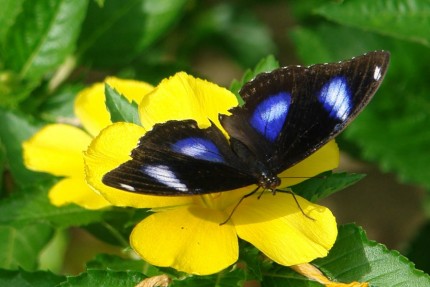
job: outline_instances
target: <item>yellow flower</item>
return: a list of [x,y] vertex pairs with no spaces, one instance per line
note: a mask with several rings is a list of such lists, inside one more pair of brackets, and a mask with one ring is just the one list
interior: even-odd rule
[[[95,192],[86,184],[84,170],[83,153],[91,142],[92,138],[98,134],[100,130],[111,123],[109,114],[105,106],[104,83],[97,83],[79,93],[75,101],[75,112],[86,132],[75,126],[64,124],[51,124],[44,127],[23,144],[24,160],[27,167],[31,170],[50,173],[56,176],[64,177],[51,188],[49,195],[51,203],[57,206],[74,203],[88,209],[98,209],[111,205],[107,200]],[[114,78],[108,78],[106,82],[123,94],[130,100],[139,102],[145,94],[151,91],[154,87],[145,83]]]
[[[311,203],[297,195],[298,204],[312,219],[305,217],[290,194],[278,193],[274,196],[265,193],[259,200],[257,195],[246,198],[237,208],[228,223],[219,225],[226,220],[239,200],[256,187],[250,186],[231,191],[195,196],[152,196],[123,191],[104,185],[101,180],[105,174],[131,158],[130,153],[136,146],[140,138],[157,123],[162,123],[169,120],[195,119],[201,128],[208,127],[212,122],[221,128],[218,118],[219,113],[228,114],[229,109],[238,105],[236,97],[229,91],[216,85],[181,72],[170,78],[161,82],[153,92],[145,96],[138,107],[142,126],[129,123],[116,123],[105,128],[93,141],[85,154],[85,160],[88,183],[102,194],[114,205],[141,208],[152,208],[155,212],[143,220],[134,228],[130,239],[132,247],[145,261],[158,266],[169,266],[184,272],[203,275],[215,273],[235,263],[238,258],[238,237],[250,242],[277,263],[288,266],[308,262],[316,258],[325,256],[335,241],[337,234],[335,218],[327,208]],[[338,166],[339,156],[337,145],[332,141],[308,158],[280,175],[283,179],[281,188],[295,184],[301,181],[293,176],[310,177]]]

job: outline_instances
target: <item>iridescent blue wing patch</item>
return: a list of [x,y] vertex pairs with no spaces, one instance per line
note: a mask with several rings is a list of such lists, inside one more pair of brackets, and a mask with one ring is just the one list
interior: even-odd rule
[[254,110],[250,119],[250,123],[255,130],[262,135],[271,142],[275,141],[282,130],[287,116],[289,107],[291,103],[291,95],[287,92],[282,91],[277,94],[271,95],[256,106]]
[[331,78],[328,82],[324,84],[318,96],[318,98],[324,109],[328,112],[330,117],[344,121],[347,119],[350,114],[352,108],[351,93],[350,89],[348,85],[347,80],[345,76],[336,76]]
[[226,161],[221,154],[220,150],[217,147],[213,141],[200,137],[186,137],[188,138],[181,139],[171,145],[172,151],[197,159],[214,162],[218,162],[221,163]]

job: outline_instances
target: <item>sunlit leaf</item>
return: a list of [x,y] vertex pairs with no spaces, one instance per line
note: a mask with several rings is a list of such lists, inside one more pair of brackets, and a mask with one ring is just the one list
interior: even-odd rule
[[348,0],[350,1],[332,2],[316,9],[317,13],[333,21],[346,25],[359,28],[360,29],[374,31],[383,34],[420,43],[425,45],[430,46],[430,33],[427,32],[430,25],[430,1],[412,0]]
[[37,79],[59,66],[73,50],[75,46],[75,42],[79,32],[81,23],[85,14],[88,0],[48,0],[44,1],[24,1],[21,12],[18,16],[14,24],[8,31],[1,48],[6,67],[18,73],[21,78],[26,78]]

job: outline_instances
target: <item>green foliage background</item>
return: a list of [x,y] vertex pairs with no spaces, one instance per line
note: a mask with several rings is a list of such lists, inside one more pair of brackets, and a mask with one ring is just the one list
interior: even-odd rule
[[[70,240],[68,230],[73,227],[74,232],[84,229],[100,240],[110,244],[112,250],[128,247],[128,235],[133,225],[147,215],[144,211],[121,208],[97,211],[89,211],[73,205],[57,208],[48,204],[47,191],[57,179],[49,175],[29,171],[23,165],[21,144],[45,124],[73,119],[73,98],[81,88],[108,75],[139,79],[153,84],[181,69],[205,77],[211,74],[213,62],[224,61],[226,68],[219,77],[220,83],[227,86],[234,77],[239,78],[230,87],[235,92],[258,72],[270,70],[277,66],[276,57],[283,64],[309,64],[338,61],[373,50],[381,49],[390,51],[392,60],[385,80],[374,100],[340,137],[341,148],[355,157],[373,163],[382,171],[394,173],[400,181],[423,188],[426,200],[422,202],[423,212],[429,210],[430,170],[430,85],[428,70],[430,66],[430,0],[260,1],[114,0],[0,0],[0,213],[0,286],[133,286],[146,277],[162,273],[170,274],[174,280],[171,286],[241,286],[254,278],[264,286],[321,286],[284,267],[278,266],[261,258],[253,247],[242,242],[241,259],[248,268],[227,270],[211,276],[185,278],[172,270],[155,268],[142,261],[127,259],[114,255],[99,255],[87,262],[82,270],[68,270],[65,256]],[[430,286],[430,277],[415,268],[411,260],[421,269],[430,272],[429,223],[426,223],[411,242],[404,242],[405,249],[401,251],[408,259],[378,243],[368,240],[363,229],[352,224],[341,226],[338,241],[328,257],[312,262],[333,279],[341,281],[369,281],[372,286]],[[321,199],[359,180],[362,175],[342,174],[327,174],[327,184],[322,185],[315,181],[307,181],[295,189],[309,200]],[[107,106],[118,121],[124,116],[133,122],[135,109],[124,104],[120,95],[110,88]]]

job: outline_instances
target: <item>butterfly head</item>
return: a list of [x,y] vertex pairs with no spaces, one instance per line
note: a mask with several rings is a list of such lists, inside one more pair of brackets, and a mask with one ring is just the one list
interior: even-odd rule
[[277,187],[281,184],[281,181],[279,177],[268,169],[262,163],[258,162],[256,162],[256,166],[259,171],[258,174],[259,174],[258,179],[258,186],[264,189],[265,190],[269,190],[273,192],[275,191]]

